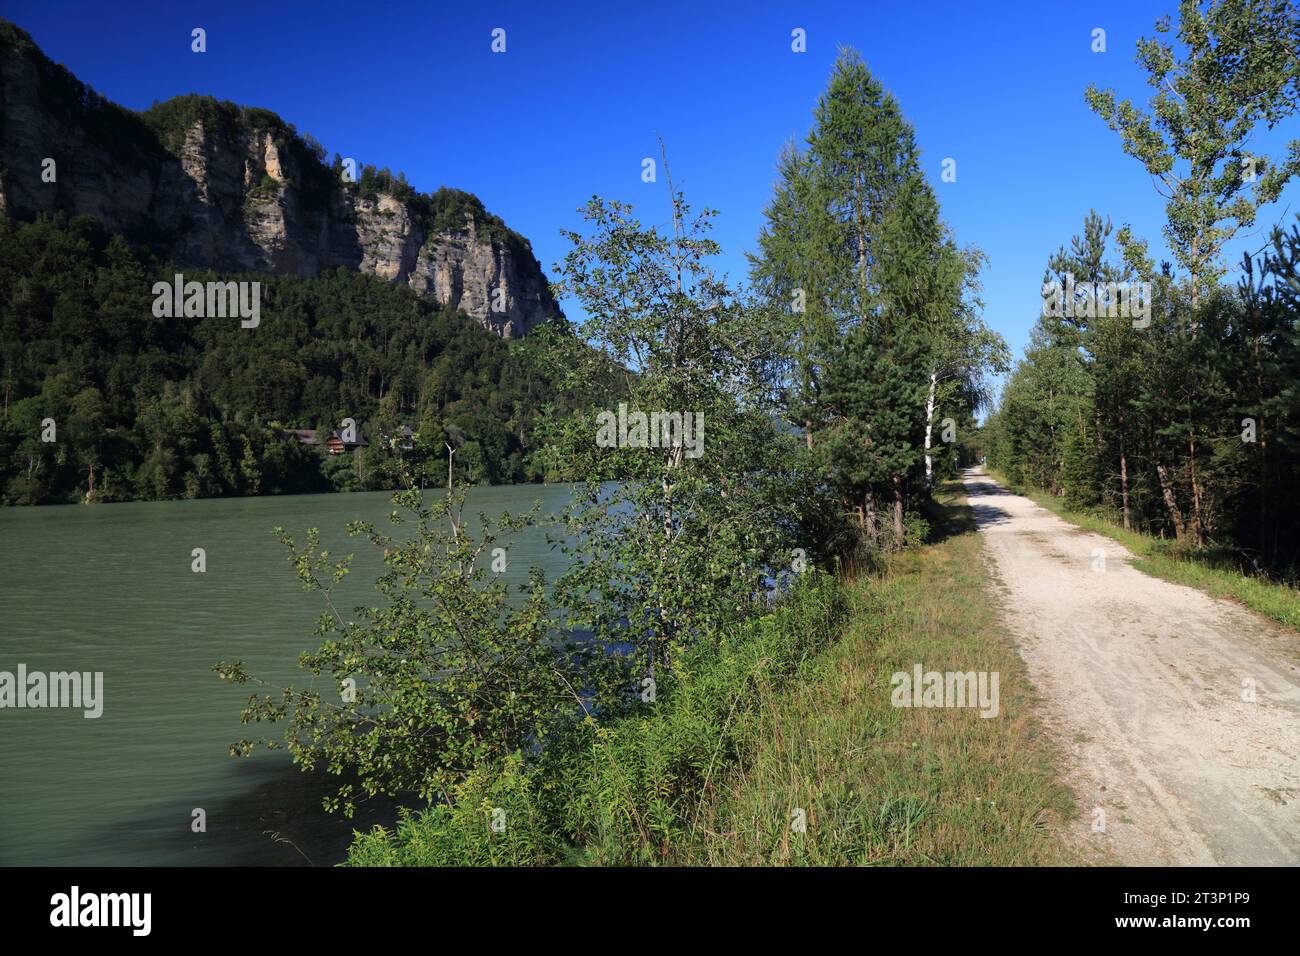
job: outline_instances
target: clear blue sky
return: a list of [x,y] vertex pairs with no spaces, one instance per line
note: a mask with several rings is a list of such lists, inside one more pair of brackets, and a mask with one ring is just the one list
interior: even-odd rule
[[[0,12],[30,32],[47,54],[115,101],[139,110],[178,94],[197,92],[274,110],[335,153],[404,172],[416,188],[456,187],[470,191],[530,240],[547,274],[566,248],[557,230],[577,225],[576,209],[595,193],[633,202],[648,223],[667,220],[666,185],[641,183],[641,159],[657,155],[656,133],[665,137],[674,178],[694,205],[719,208],[725,270],[742,279],[772,185],[774,161],[784,141],[805,136],[840,43],[853,45],[898,99],[917,132],[925,164],[959,242],[979,245],[991,258],[985,280],[986,319],[1020,353],[1041,305],[1040,284],[1046,257],[1077,231],[1090,208],[1132,225],[1163,256],[1163,205],[1148,177],[1083,101],[1090,80],[1145,103],[1149,89],[1134,59],[1135,43],[1163,13],[1175,13],[1175,0],[801,3],[372,3],[64,3],[53,0],[2,0]],[[1294,220],[1300,189],[1293,184],[1265,218]],[[207,30],[208,53],[192,54],[189,31],[199,25]],[[939,182],[944,157],[957,159],[957,182]],[[491,53],[491,30],[506,29],[507,53]],[[808,52],[791,52],[791,30],[806,29]],[[1107,53],[1092,53],[1091,32],[1106,29]],[[1264,143],[1299,135],[1294,121]]]

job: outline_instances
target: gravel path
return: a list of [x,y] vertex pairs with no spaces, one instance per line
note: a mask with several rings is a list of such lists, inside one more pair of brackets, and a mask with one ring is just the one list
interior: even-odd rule
[[1046,728],[1071,759],[1068,774],[1082,812],[1075,836],[1120,862],[1138,865],[1271,865],[1300,863],[1300,636],[1229,602],[1145,574],[1128,565],[1132,555],[1114,540],[1080,530],[1023,497],[1010,494],[977,468],[963,474],[966,490],[1000,583],[1006,614],[1039,695]]

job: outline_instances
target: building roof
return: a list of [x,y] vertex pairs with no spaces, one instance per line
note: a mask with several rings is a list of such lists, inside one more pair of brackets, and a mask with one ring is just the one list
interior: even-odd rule
[[[320,445],[318,430],[314,429],[281,429],[284,434],[294,436],[302,445]],[[327,443],[336,438],[346,447],[366,447],[370,443],[362,436],[358,436],[357,440],[352,442],[344,441],[340,430],[332,430],[325,440]]]

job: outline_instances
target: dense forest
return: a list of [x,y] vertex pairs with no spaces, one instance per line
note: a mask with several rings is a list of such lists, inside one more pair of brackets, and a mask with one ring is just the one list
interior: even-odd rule
[[[1256,223],[1258,214],[1300,169],[1300,140],[1287,143],[1276,158],[1263,155],[1253,140],[1295,114],[1300,90],[1294,47],[1296,20],[1282,5],[1252,11],[1224,3],[1203,12],[1185,8],[1177,31],[1184,57],[1169,43],[1170,22],[1159,23],[1157,37],[1138,45],[1154,93],[1149,114],[1107,91],[1088,89],[1089,104],[1120,136],[1125,152],[1138,159],[1167,203],[1165,236],[1175,261],[1155,264],[1143,240],[1093,211],[1078,234],[1049,259],[1044,279],[1045,306],[1026,354],[1009,380],[984,435],[989,461],[1011,479],[1064,497],[1072,506],[1107,511],[1123,526],[1173,539],[1182,547],[1248,570],[1294,575],[1300,555],[1300,520],[1293,480],[1300,461],[1300,272],[1300,230]],[[1092,290],[1144,285],[1150,311],[1137,318]],[[1257,235],[1235,281],[1228,282],[1223,247],[1234,236]],[[1060,289],[1073,279],[1073,302],[1047,303],[1048,287]]]
[[[373,277],[341,269],[313,278],[259,275],[222,276],[185,269],[186,280],[244,280],[261,282],[261,323],[244,329],[238,318],[161,318],[153,315],[153,282],[177,271],[85,218],[58,217],[27,223],[0,217],[0,499],[6,503],[81,502],[94,485],[94,501],[393,488],[399,457],[430,458],[382,441],[406,426],[418,434],[422,449],[445,455],[444,442],[454,445],[459,476],[470,482],[517,482],[546,477],[531,460],[535,419],[552,389],[535,356],[536,342],[503,340],[468,317]],[[284,436],[282,428],[339,429],[344,418],[354,419],[367,445],[334,457]],[[445,482],[445,460],[429,477]],[[567,335],[561,323],[548,334]]]
[[[1125,527],[1167,536],[1195,548],[1227,549],[1243,567],[1289,568],[1300,556],[1300,525],[1290,481],[1300,463],[1299,396],[1300,342],[1297,338],[1300,232],[1294,228],[1244,267],[1247,274],[1237,286],[1219,289],[1197,308],[1195,329],[1188,319],[1191,309],[1170,277],[1157,277],[1156,308],[1149,328],[1135,328],[1130,318],[1106,315],[1075,319],[1041,317],[1026,356],[1006,386],[998,412],[987,425],[989,460],[1011,478],[1065,497],[1072,506],[1108,510]],[[1122,267],[1107,264],[1102,256],[1109,225],[1093,214],[1067,254],[1053,261],[1078,276],[1122,274]]]

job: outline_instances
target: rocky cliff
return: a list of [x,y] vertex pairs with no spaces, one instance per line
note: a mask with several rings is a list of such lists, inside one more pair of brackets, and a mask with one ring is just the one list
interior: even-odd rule
[[399,176],[369,167],[354,170],[338,157],[327,164],[323,147],[271,112],[198,96],[178,97],[138,114],[109,102],[43,55],[25,32],[0,19],[0,212],[22,219],[56,211],[90,215],[179,265],[223,271],[264,271],[309,276],[340,266],[409,286],[464,311],[505,337],[517,337],[559,311],[528,242],[483,208],[477,197],[450,188],[419,194]]

